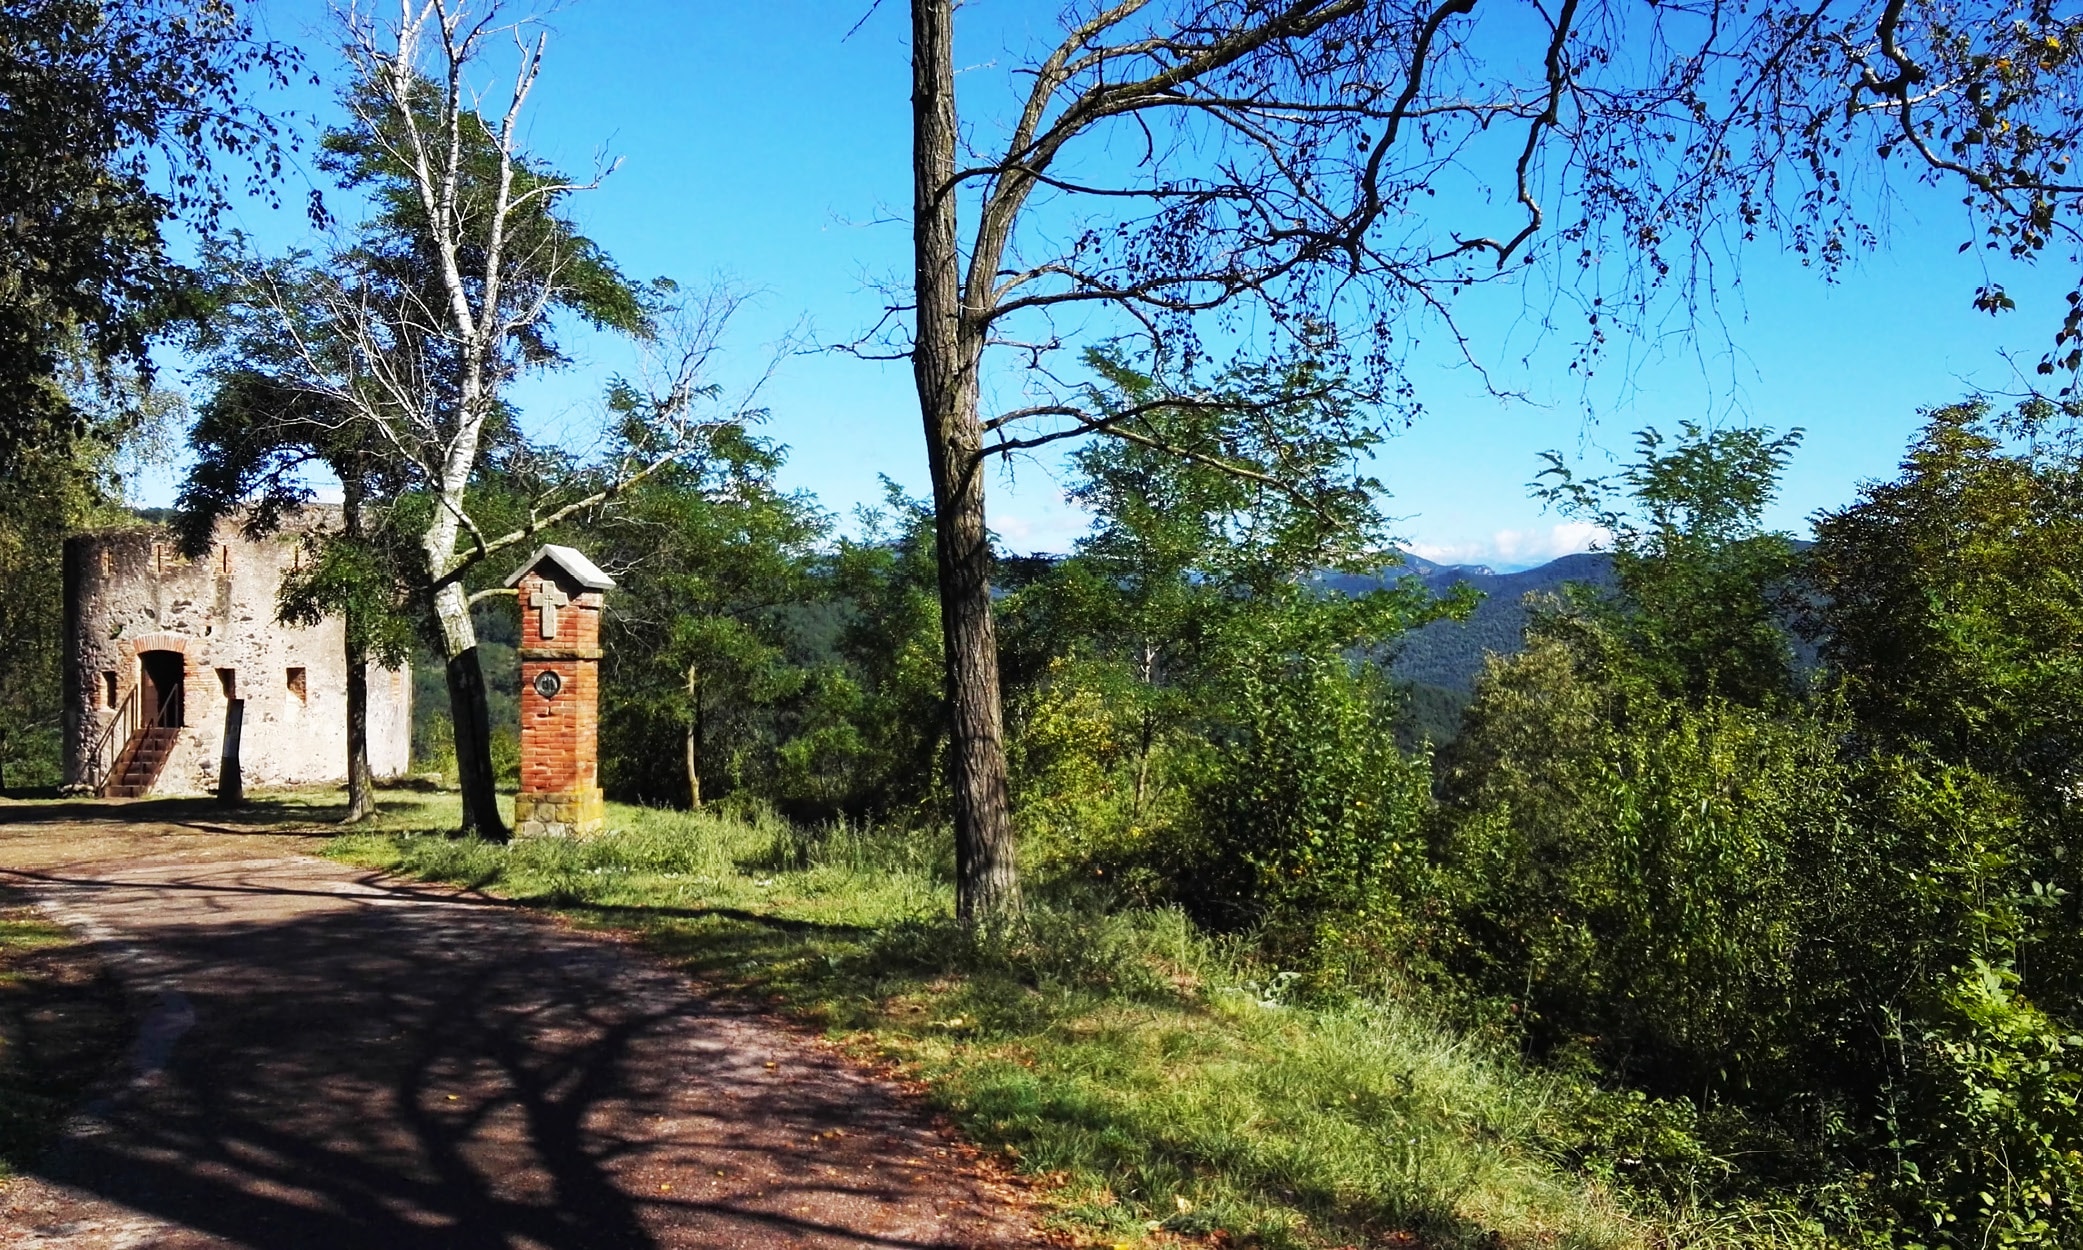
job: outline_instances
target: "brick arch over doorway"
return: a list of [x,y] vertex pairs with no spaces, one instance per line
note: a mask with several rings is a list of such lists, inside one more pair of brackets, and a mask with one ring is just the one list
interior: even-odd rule
[[[125,640],[123,647],[136,664],[127,677],[142,688],[139,693],[145,703],[162,702],[172,695],[165,723],[173,728],[185,724],[186,697],[197,675],[188,653],[191,642],[189,635],[157,630]],[[151,707],[143,709],[147,719],[157,720]]]
[[156,632],[140,635],[124,641],[124,647],[134,657],[146,651],[171,651],[186,654],[192,641],[187,635],[169,632]]

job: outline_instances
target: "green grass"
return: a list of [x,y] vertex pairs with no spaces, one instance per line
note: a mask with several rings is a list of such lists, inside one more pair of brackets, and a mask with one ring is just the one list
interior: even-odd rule
[[712,981],[777,1003],[920,1078],[972,1137],[1045,1177],[1062,1225],[1106,1243],[1134,1243],[1157,1229],[1273,1247],[1424,1243],[1442,1247],[1619,1247],[1720,1242],[1711,1229],[1631,1214],[1595,1182],[1556,1163],[1545,1144],[1561,1139],[1579,1093],[1460,1037],[1396,999],[1321,1007],[1283,1002],[1286,979],[1202,935],[1174,911],[1110,911],[1094,898],[1045,898],[1010,932],[975,937],[954,927],[942,839],[842,828],[809,835],[770,818],[744,820],[611,807],[611,833],[587,842],[538,840],[500,846],[439,836],[455,819],[453,797],[388,795],[378,826],[331,842],[329,853],[352,862],[475,887],[566,912],[580,923],[636,931],[656,950]]
[[27,1168],[53,1143],[70,1113],[96,1083],[109,1075],[131,1037],[131,1020],[120,989],[105,975],[77,938],[24,907],[0,907],[0,1180]]

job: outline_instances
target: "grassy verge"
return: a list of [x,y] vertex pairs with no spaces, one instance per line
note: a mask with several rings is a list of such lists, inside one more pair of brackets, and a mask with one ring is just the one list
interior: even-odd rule
[[1284,979],[1202,936],[1176,913],[1110,911],[1094,899],[1045,901],[1013,932],[976,939],[943,920],[951,905],[935,841],[843,829],[810,836],[779,823],[613,808],[609,835],[584,843],[536,841],[501,847],[425,833],[453,822],[452,799],[396,797],[377,828],[334,840],[330,853],[348,861],[473,886],[565,911],[581,923],[627,929],[708,979],[768,997],[920,1077],[972,1136],[1047,1178],[1064,1225],[1106,1243],[1134,1243],[1158,1232],[1270,1247],[1424,1244],[1443,1247],[1631,1247],[1668,1241],[1667,1232],[1629,1215],[1593,1181],[1558,1166],[1543,1148],[1572,1110],[1572,1092],[1466,1041],[1392,1000],[1319,1009],[1283,1001]]
[[52,1144],[67,1118],[94,1085],[112,1070],[133,1033],[123,993],[76,938],[22,906],[0,906],[0,1180],[28,1167]]

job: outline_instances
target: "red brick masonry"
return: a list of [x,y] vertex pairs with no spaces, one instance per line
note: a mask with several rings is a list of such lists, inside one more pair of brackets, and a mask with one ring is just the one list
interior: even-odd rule
[[[598,705],[599,631],[603,592],[585,589],[552,560],[539,560],[518,582],[521,617],[520,783],[514,820],[520,834],[582,836],[600,831],[604,818],[604,803],[598,784]],[[538,685],[544,673],[555,674],[558,688],[546,698]],[[547,618],[555,634],[542,632]]]

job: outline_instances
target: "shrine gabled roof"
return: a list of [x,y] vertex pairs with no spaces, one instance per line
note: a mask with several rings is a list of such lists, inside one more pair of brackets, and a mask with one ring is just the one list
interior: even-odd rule
[[521,579],[543,562],[552,562],[583,588],[589,590],[606,590],[614,587],[616,583],[582,553],[571,547],[553,544],[545,544],[537,549],[503,584],[508,587],[517,586]]

